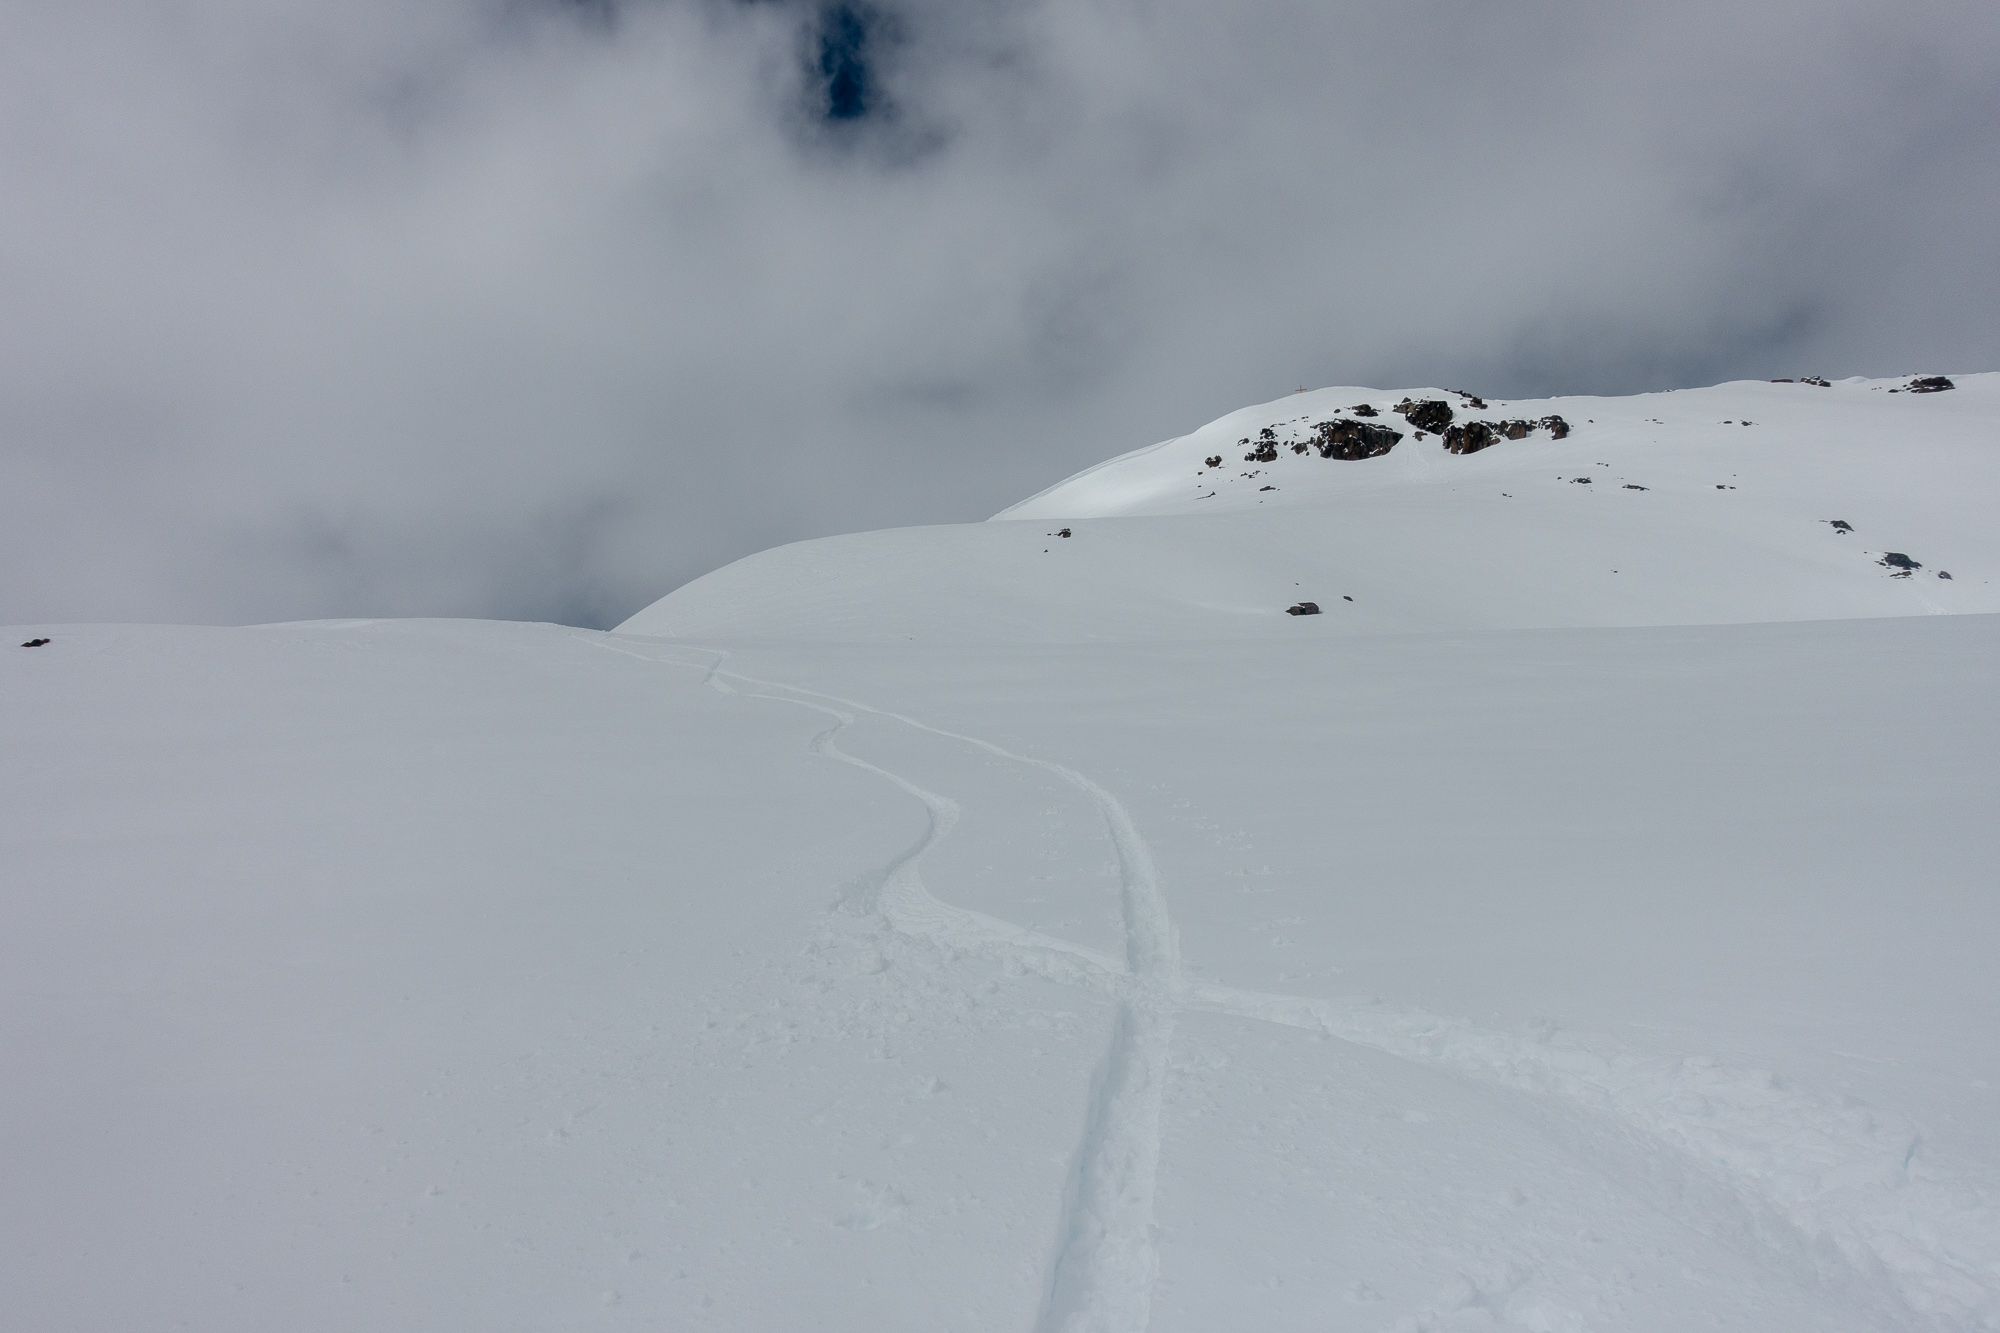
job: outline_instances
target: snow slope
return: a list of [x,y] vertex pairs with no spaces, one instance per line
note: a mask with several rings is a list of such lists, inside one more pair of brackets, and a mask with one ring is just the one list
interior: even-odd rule
[[[1726,386],[1662,399],[1786,392],[1929,423],[1880,441],[1838,411],[1749,443],[1513,440],[1471,457],[1284,458],[1281,492],[1217,488],[1218,514],[1170,513],[1174,441],[1083,474],[992,523],[835,539],[767,552],[679,590],[615,633],[471,622],[345,622],[251,628],[21,627],[0,662],[12,761],[0,774],[0,985],[5,987],[0,1283],[18,1327],[943,1329],[1989,1329],[2000,1327],[1999,713],[1990,553],[1992,375],[1913,401],[1860,386]],[[1654,488],[1621,494],[1554,479],[1600,460]],[[1739,491],[1700,493],[1726,450]],[[1873,562],[1887,549],[1923,563],[1906,579]]]

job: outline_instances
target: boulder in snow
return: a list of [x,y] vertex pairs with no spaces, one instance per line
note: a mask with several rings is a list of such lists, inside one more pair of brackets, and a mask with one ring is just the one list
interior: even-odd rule
[[1312,441],[1322,458],[1356,460],[1374,457],[1388,453],[1401,438],[1401,434],[1388,427],[1349,419],[1339,419],[1317,423]]
[[1418,431],[1442,433],[1453,419],[1453,411],[1449,403],[1443,400],[1427,400],[1417,401],[1405,398],[1395,406],[1394,411],[1403,416]]

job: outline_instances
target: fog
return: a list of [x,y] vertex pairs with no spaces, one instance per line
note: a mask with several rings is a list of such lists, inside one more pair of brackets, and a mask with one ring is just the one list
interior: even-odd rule
[[1523,5],[884,0],[881,4],[464,1],[73,3],[0,12],[0,621],[249,621],[373,615],[497,616],[608,626],[690,578],[765,546],[837,531],[978,519],[1087,465],[1304,384],[1447,385],[1492,395],[1629,392],[1770,375],[1948,373],[2000,367],[2000,12],[1989,4]]

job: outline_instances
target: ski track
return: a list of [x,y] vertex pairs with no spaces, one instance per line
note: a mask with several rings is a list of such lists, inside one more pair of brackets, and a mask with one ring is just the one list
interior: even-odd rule
[[[930,817],[924,836],[879,871],[869,905],[899,931],[1107,994],[1119,1002],[1111,1044],[1095,1079],[1037,1333],[1142,1333],[1158,1268],[1152,1220],[1172,1034],[1177,1013],[1189,1009],[1307,1029],[1416,1063],[1549,1094],[1609,1115],[1675,1150],[1705,1174],[1721,1179],[1753,1210],[1772,1210],[1811,1240],[1828,1242],[1853,1266],[1887,1276],[1910,1310],[1940,1329],[2000,1330],[2000,1212],[1993,1195],[1952,1170],[1927,1170],[1913,1125],[1858,1103],[1822,1099],[1759,1070],[1735,1069],[1701,1057],[1649,1057],[1554,1027],[1509,1032],[1373,1001],[1272,994],[1183,979],[1179,947],[1150,851],[1118,798],[1079,771],[867,704],[725,670],[728,652],[702,648],[713,656],[702,682],[720,691],[810,708],[835,720],[809,744],[811,751],[876,775],[924,803]],[[1125,958],[1119,959],[935,899],[920,881],[919,862],[956,825],[958,803],[838,748],[836,737],[864,713],[1053,774],[1088,797],[1104,820],[1119,866]],[[600,647],[657,664],[697,667],[704,664],[651,656],[592,639]]]
[[[1158,1270],[1153,1217],[1172,1026],[1182,995],[1178,949],[1149,850],[1118,798],[1078,771],[865,704],[722,670],[723,658],[711,668],[706,680],[716,688],[737,692],[729,680],[761,691],[747,695],[811,708],[835,718],[835,726],[813,738],[810,749],[884,778],[924,803],[931,817],[923,838],[883,868],[875,905],[894,928],[960,949],[1010,958],[1057,981],[1080,982],[1114,994],[1119,1004],[1111,1042],[1093,1086],[1082,1139],[1067,1187],[1057,1255],[1050,1272],[1038,1329],[1045,1333],[1140,1333],[1149,1321],[1151,1290]],[[923,853],[949,833],[960,812],[955,802],[838,748],[835,737],[864,712],[1054,774],[1089,797],[1104,819],[1118,861],[1125,950],[1121,960],[938,901],[923,885],[917,869]]]

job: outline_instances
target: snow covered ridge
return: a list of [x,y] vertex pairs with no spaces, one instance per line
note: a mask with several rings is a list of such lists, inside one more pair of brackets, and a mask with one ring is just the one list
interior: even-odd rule
[[[1357,635],[1469,629],[1735,623],[2000,611],[2000,373],[1950,375],[1951,390],[1922,388],[1932,377],[1816,382],[1744,382],[1650,395],[1511,401],[1440,389],[1323,388],[1232,413],[1196,431],[1098,464],[979,524],[855,534],[764,551],[680,589],[624,624],[628,632],[828,639],[1176,638],[1253,633]],[[1284,611],[1309,602],[1322,609],[1307,625]]]
[[[1389,392],[1356,387],[1324,388],[1234,412],[1197,431],[1099,464],[995,515],[1004,519],[1048,519],[1198,512],[1268,502],[1268,494],[1300,487],[1306,499],[1390,480],[1458,481],[1434,466],[1437,452],[1464,456],[1543,433],[1551,443],[1575,435],[1572,450],[1533,453],[1536,461],[1554,461],[1594,449],[1625,451],[1651,445],[1700,451],[1740,427],[1761,427],[1760,447],[1834,438],[1913,443],[1920,437],[2000,429],[2000,374],[1888,379],[1742,381],[1706,388],[1620,398],[1580,397],[1492,402],[1462,390],[1417,389]],[[1378,464],[1367,477],[1318,475],[1301,468],[1271,466],[1291,460],[1373,461],[1400,449],[1393,465]],[[1936,394],[1954,391],[1951,407],[1872,401],[1876,395]]]

